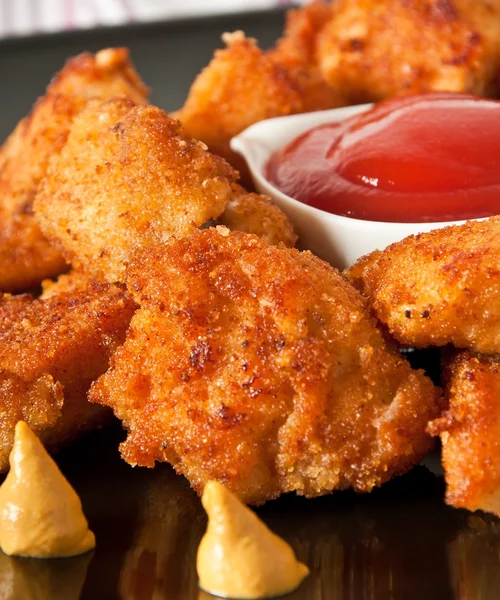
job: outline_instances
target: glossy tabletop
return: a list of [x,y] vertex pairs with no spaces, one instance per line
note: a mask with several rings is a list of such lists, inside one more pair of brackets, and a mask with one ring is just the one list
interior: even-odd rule
[[[310,567],[311,575],[297,591],[286,597],[292,600],[432,600],[492,600],[500,597],[500,525],[497,519],[453,509],[443,503],[443,481],[424,466],[418,466],[410,473],[393,481],[369,495],[357,495],[348,491],[309,501],[290,494],[256,510],[262,519],[292,545],[298,557]],[[44,600],[210,600],[210,596],[198,589],[195,565],[197,546],[207,523],[200,501],[183,477],[176,475],[168,465],[159,465],[154,469],[132,468],[120,459],[117,447],[124,433],[116,425],[87,436],[60,454],[57,459],[63,471],[79,493],[90,525],[96,535],[97,547],[93,553],[70,559],[43,560],[12,558],[0,554],[0,597],[5,600],[29,599]]]

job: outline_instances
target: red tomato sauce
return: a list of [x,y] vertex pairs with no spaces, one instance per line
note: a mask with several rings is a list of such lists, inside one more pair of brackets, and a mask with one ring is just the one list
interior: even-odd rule
[[370,110],[338,124],[323,125],[310,130],[273,154],[267,165],[267,179],[286,194],[300,201],[331,213],[361,219],[391,222],[436,222],[476,218],[500,214],[500,103],[459,94],[434,93],[425,95],[393,99],[380,103]]

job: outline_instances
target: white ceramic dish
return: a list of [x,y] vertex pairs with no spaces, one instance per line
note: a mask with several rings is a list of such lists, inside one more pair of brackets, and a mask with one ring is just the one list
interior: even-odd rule
[[366,221],[335,215],[302,203],[283,193],[266,180],[264,173],[265,166],[271,154],[310,128],[326,123],[339,122],[368,110],[373,105],[367,104],[324,111],[276,118],[262,121],[250,127],[231,140],[231,148],[246,159],[256,187],[260,192],[269,195],[291,219],[300,238],[301,247],[309,249],[318,256],[328,261],[339,269],[344,269],[352,264],[360,257],[374,250],[383,248],[410,235],[450,225],[463,223],[464,221],[424,223],[401,223]]

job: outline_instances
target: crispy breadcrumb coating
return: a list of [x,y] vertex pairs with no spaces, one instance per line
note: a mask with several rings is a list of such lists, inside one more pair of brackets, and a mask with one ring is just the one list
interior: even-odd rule
[[460,226],[451,226],[407,238],[390,246],[383,251],[376,251],[361,259],[345,273],[353,284],[369,298],[379,319],[400,343],[417,347],[440,346],[451,343],[457,346],[487,353],[500,353],[500,217],[493,217],[479,222],[472,221]]
[[370,102],[397,95],[433,91],[447,91],[471,93],[483,96],[498,95],[497,79],[499,66],[500,18],[500,5],[499,1],[452,0],[337,0],[332,5],[333,17],[319,33],[317,43],[320,65],[324,78],[345,96],[349,103]]
[[33,215],[33,201],[40,182],[46,172],[49,159],[60,152],[65,143],[73,119],[84,107],[90,97],[105,97],[117,94],[130,95],[136,102],[147,103],[147,91],[132,67],[126,49],[106,49],[94,55],[86,53],[70,60],[49,86],[45,97],[38,100],[29,116],[21,121],[0,150],[0,265],[0,290],[14,292],[27,290],[36,286],[45,278],[55,276],[67,268],[64,259],[49,243],[42,234]]
[[224,211],[218,219],[218,223],[225,226],[231,230],[237,230],[256,235],[269,244],[276,245],[282,243],[292,248],[298,240],[292,224],[288,218],[278,206],[274,204],[268,196],[260,194],[246,192],[240,185],[233,184],[233,194]]
[[[245,161],[238,155],[232,152],[229,147],[230,139],[251,125],[264,119],[312,110],[311,103],[314,99],[311,95],[311,89],[301,89],[298,76],[293,76],[288,70],[261,50],[254,39],[246,38],[242,31],[224,34],[223,39],[227,45],[226,49],[217,50],[211,62],[197,77],[192,85],[184,106],[173,115],[181,121],[186,134],[206,143],[211,151],[225,158],[239,170],[245,183],[249,178]],[[329,98],[315,109],[330,108],[336,105],[336,98],[332,99]],[[315,97],[322,93],[317,91]]]
[[334,269],[308,252],[268,245],[255,236],[218,227],[194,232],[190,237],[141,252],[129,268],[127,284],[140,308],[133,318],[126,342],[113,357],[110,370],[92,386],[89,399],[112,407],[130,433],[120,449],[128,463],[153,467],[155,461],[169,461],[199,492],[207,480],[217,478],[247,502],[258,504],[291,490],[310,497],[349,487],[365,492],[416,464],[432,445],[425,431],[428,420],[439,414],[438,391],[421,372],[413,371],[395,348],[388,347],[358,292]]
[[129,99],[112,99],[104,101],[91,101],[83,112],[75,119],[66,146],[52,162],[35,201],[35,210],[43,232],[75,268],[85,270],[89,275],[112,282],[123,281],[126,263],[132,250],[165,241],[172,235],[183,236],[207,221],[220,215],[232,193],[231,185],[237,174],[223,159],[207,152],[205,144],[181,136],[178,123],[158,108],[137,106]]
[[447,487],[446,500],[448,504],[474,511],[480,509],[500,516],[500,355],[488,356],[461,350],[446,361],[444,375],[449,410],[444,413],[443,417],[432,422],[428,430],[434,435],[440,435],[442,443],[442,457]]
[[38,300],[28,295],[12,297],[5,294],[0,302],[0,471],[8,470],[8,458],[14,438],[14,429],[17,421],[24,420],[52,451],[86,431],[101,425],[109,419],[109,414],[100,407],[90,405],[85,397],[91,383],[107,369],[110,356],[124,340],[126,331],[135,307],[128,294],[117,286],[106,284],[93,284],[84,292],[62,293],[45,300]]

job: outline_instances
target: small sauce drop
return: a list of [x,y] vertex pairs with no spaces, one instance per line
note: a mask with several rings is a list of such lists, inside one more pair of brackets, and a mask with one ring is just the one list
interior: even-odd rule
[[47,453],[39,439],[22,420],[16,424],[14,444],[9,458],[10,470],[0,489],[0,547],[8,555],[43,558],[74,556],[86,552],[95,547],[95,536],[89,529],[83,513],[79,497],[62,474],[54,461]]
[[267,179],[286,194],[302,202],[331,213],[366,220],[393,222],[440,222],[483,217],[500,214],[500,103],[459,94],[436,93],[425,95],[393,99],[380,103],[368,111],[338,124],[321,125],[303,134],[273,154],[267,166]]
[[201,588],[215,596],[249,599],[267,598],[283,595],[296,589],[309,572],[308,568],[297,560],[291,547],[282,539],[270,531],[264,523],[249,509],[240,502],[227,488],[215,481],[210,481],[205,485],[202,502],[209,519],[207,530],[199,546],[197,558],[197,569]]

